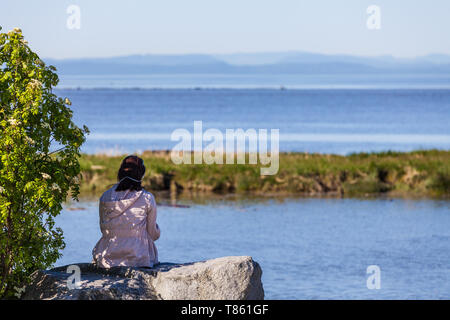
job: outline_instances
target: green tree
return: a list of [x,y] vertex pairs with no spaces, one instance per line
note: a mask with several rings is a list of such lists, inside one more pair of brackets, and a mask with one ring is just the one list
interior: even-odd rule
[[30,274],[37,269],[49,268],[60,256],[60,251],[65,246],[61,229],[55,227],[54,219],[61,211],[62,205],[69,193],[76,200],[79,192],[79,164],[80,148],[88,131],[87,127],[79,128],[72,121],[71,103],[67,98],[63,99],[56,96],[51,90],[59,81],[55,67],[45,65],[29,47],[20,29],[16,28],[8,33],[0,33],[0,227],[0,298],[12,298],[19,288],[25,284]]

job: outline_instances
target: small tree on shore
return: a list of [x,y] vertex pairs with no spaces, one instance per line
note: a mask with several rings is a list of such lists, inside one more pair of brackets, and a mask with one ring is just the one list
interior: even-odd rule
[[53,66],[46,66],[30,48],[24,38],[20,29],[16,28],[8,33],[0,33],[0,228],[0,298],[9,298],[17,294],[18,289],[25,284],[30,274],[37,269],[49,268],[60,256],[60,250],[64,248],[62,230],[55,227],[54,219],[61,211],[63,202],[70,191],[72,199],[77,199],[79,191],[78,177],[80,170],[78,159],[81,146],[88,131],[87,127],[79,128],[72,121],[71,102],[67,99],[58,98],[51,90],[59,81]]

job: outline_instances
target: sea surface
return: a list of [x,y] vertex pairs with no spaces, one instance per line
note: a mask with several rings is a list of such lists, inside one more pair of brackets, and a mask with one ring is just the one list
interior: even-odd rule
[[196,74],[186,73],[184,74],[138,74],[78,75],[60,75],[59,88],[113,88],[117,89],[130,88],[152,89],[157,88],[169,88],[173,89],[202,88],[253,89],[257,88],[274,89],[286,88],[293,89],[450,89],[450,74],[424,74],[404,73],[400,74],[390,73],[358,74],[343,73],[339,74],[281,74],[273,73],[269,74],[261,73],[253,74],[249,73],[243,74]]
[[[156,242],[161,262],[189,262],[233,255],[251,255],[261,266],[263,271],[262,280],[267,299],[450,299],[450,201],[425,200],[377,199],[286,199],[282,200],[266,200],[212,201],[202,204],[189,203],[190,208],[179,208],[159,206],[157,221],[162,231],[161,238]],[[57,218],[57,225],[63,228],[67,245],[57,265],[92,261],[91,251],[100,237],[98,218],[98,205],[95,201],[69,204]],[[367,268],[374,265],[380,269],[380,289],[368,289],[367,282],[372,273],[367,274]]]
[[[171,149],[179,142],[169,139],[175,129],[185,129],[193,134],[194,121],[202,121],[203,129],[215,128],[224,133],[226,129],[280,129],[280,151],[295,151],[343,154],[379,151],[408,151],[422,149],[450,149],[450,76],[423,75],[321,76],[279,75],[165,75],[64,77],[54,93],[71,99],[75,123],[88,126],[91,132],[81,151],[88,153],[122,154],[151,150]],[[202,203],[189,202],[190,208],[158,207],[158,222],[162,230],[161,239],[157,241],[161,262],[188,262],[232,255],[250,255],[262,266],[266,299],[450,299],[450,200],[361,199],[320,199],[208,200]],[[57,265],[91,261],[91,251],[100,236],[98,221],[98,202],[83,201],[75,204],[69,204],[57,218],[57,225],[64,229],[67,246]],[[368,290],[367,285],[367,268],[374,265],[381,271],[380,289]]]
[[[82,152],[91,153],[124,154],[151,150],[171,150],[178,144],[178,140],[171,140],[171,134],[177,129],[185,129],[191,134],[193,142],[194,121],[202,121],[202,133],[211,128],[217,129],[225,136],[226,129],[256,129],[267,129],[269,136],[272,129],[279,129],[279,151],[291,151],[347,154],[356,152],[393,151],[409,151],[421,149],[450,149],[450,89],[245,89],[241,88],[223,89],[190,89],[186,88],[164,89],[97,88],[93,89],[59,89],[55,91],[59,96],[71,98],[75,122],[79,125],[87,125],[91,132],[82,148]],[[208,144],[204,141],[203,148]]]

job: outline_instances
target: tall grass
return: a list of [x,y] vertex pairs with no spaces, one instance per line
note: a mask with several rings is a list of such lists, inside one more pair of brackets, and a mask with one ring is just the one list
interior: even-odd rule
[[[346,156],[302,153],[281,153],[279,172],[272,176],[260,176],[260,165],[240,164],[209,165],[205,164],[189,164],[175,165],[171,160],[168,152],[145,152],[141,154],[148,171],[144,179],[144,186],[152,191],[192,192],[272,194],[298,194],[305,195],[328,194],[355,196],[370,194],[381,194],[385,193],[430,196],[450,196],[450,151],[428,150],[403,153],[399,152],[359,153]],[[90,155],[83,154],[80,159],[82,170],[82,181],[81,188],[82,196],[101,192],[116,182],[116,173],[124,156]]]

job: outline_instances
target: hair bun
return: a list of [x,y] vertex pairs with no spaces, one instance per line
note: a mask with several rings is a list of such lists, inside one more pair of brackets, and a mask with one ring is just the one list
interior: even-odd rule
[[[141,190],[142,188],[140,182],[132,181],[132,179],[141,180],[144,174],[146,169],[142,159],[134,155],[130,155],[123,159],[118,174],[119,186],[115,189],[119,191],[128,189],[135,190]],[[126,179],[124,180],[122,179],[128,176],[130,179]]]

